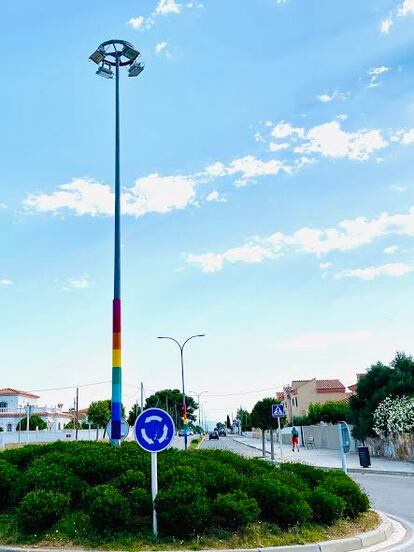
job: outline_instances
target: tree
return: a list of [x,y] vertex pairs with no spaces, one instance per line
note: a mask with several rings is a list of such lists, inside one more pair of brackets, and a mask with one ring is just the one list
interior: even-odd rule
[[[150,396],[146,399],[145,408],[154,407],[165,409],[173,418],[178,429],[182,427],[181,411],[182,407],[182,392],[177,389],[164,389],[157,392]],[[198,406],[197,402],[190,396],[186,394],[187,417],[189,421],[196,421],[196,417],[194,413]]]
[[237,418],[242,421],[241,422],[241,426],[242,432],[247,431],[251,431],[252,427],[251,420],[251,416],[250,414],[247,410],[240,408],[237,411]]
[[81,429],[81,425],[79,421],[75,422],[76,421],[72,420],[71,421],[67,423],[64,427],[64,429]]
[[[88,409],[88,419],[91,424],[97,427],[105,428],[111,417],[111,400],[102,400],[98,401],[95,401],[91,403]],[[122,405],[121,417],[125,417],[125,410]]]
[[136,419],[139,415],[141,412],[141,407],[137,404],[139,403],[135,403],[132,407],[128,415],[128,419],[127,420],[130,427],[134,426]]
[[309,420],[312,424],[316,424],[322,422],[335,424],[340,421],[349,421],[350,415],[350,408],[347,401],[328,401],[322,404],[318,403],[310,403],[308,410],[308,416]]
[[350,416],[353,426],[353,434],[355,438],[363,440],[367,437],[374,437],[375,433],[373,429],[374,425],[374,413],[379,404],[389,396],[394,397],[410,396],[414,395],[414,361],[412,356],[407,355],[403,352],[397,352],[393,360],[389,366],[379,362],[371,366],[358,382],[357,387],[356,394],[350,398]]
[[229,415],[227,415],[226,420],[226,425],[227,429],[231,429],[231,424]]
[[274,398],[270,397],[257,402],[253,408],[251,415],[251,421],[252,427],[259,428],[263,430],[270,429],[276,429],[278,425],[277,419],[272,417],[272,404],[280,404],[280,402]]
[[[29,430],[31,431],[37,429],[42,430],[46,429],[47,425],[45,421],[37,415],[34,415],[29,417]],[[27,429],[27,417],[23,417],[19,422],[16,427],[17,430],[22,430],[22,431]]]

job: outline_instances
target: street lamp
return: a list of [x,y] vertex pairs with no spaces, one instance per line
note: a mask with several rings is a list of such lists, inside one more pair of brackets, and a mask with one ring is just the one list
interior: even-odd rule
[[188,391],[191,393],[195,394],[197,397],[197,402],[199,407],[198,410],[198,424],[200,427],[200,397],[204,394],[208,393],[208,391],[206,390],[199,393],[198,393],[195,391]]
[[121,443],[122,380],[121,347],[121,261],[120,257],[121,249],[121,196],[120,173],[120,129],[119,100],[119,67],[128,67],[128,76],[137,76],[144,69],[144,64],[135,60],[141,55],[132,44],[122,40],[109,40],[104,42],[88,58],[99,66],[95,74],[111,80],[114,76],[113,68],[115,68],[115,229],[114,252],[114,287],[113,310],[113,334],[112,357],[112,386],[111,409],[111,444],[117,446]]
[[[186,426],[186,421],[187,417],[186,410],[185,389],[184,374],[184,366],[183,353],[185,345],[193,338],[201,337],[205,337],[205,334],[199,334],[191,336],[187,339],[181,344],[173,337],[165,336],[158,336],[157,339],[168,339],[174,341],[178,346],[180,350],[181,367],[182,383],[182,400],[183,416],[185,421],[184,425]],[[185,426],[184,433],[184,437],[185,451],[188,447],[188,442],[187,429]]]

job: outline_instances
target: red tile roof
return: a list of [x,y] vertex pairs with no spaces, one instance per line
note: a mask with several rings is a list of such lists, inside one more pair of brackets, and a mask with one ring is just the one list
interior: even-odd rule
[[316,391],[319,393],[326,393],[333,392],[344,393],[346,389],[344,385],[337,379],[328,379],[324,380],[316,380]]
[[14,396],[18,395],[27,397],[32,398],[39,398],[39,396],[34,394],[29,393],[24,391],[18,390],[11,388],[2,388],[4,389],[0,389],[0,396]]

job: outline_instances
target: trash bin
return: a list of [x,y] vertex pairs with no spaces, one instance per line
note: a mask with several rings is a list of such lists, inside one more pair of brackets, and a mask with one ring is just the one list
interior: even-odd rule
[[361,467],[366,468],[367,468],[371,465],[370,456],[369,452],[368,447],[364,446],[359,446],[358,449],[359,459]]

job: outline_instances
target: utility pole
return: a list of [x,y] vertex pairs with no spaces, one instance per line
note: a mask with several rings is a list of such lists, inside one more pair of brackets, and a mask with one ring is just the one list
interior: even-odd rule
[[140,391],[140,401],[141,413],[143,412],[144,394],[144,390],[143,383],[141,380]]
[[78,440],[78,427],[79,407],[79,387],[77,387],[76,389],[76,393],[75,412],[75,417],[76,415],[75,422],[75,440]]

